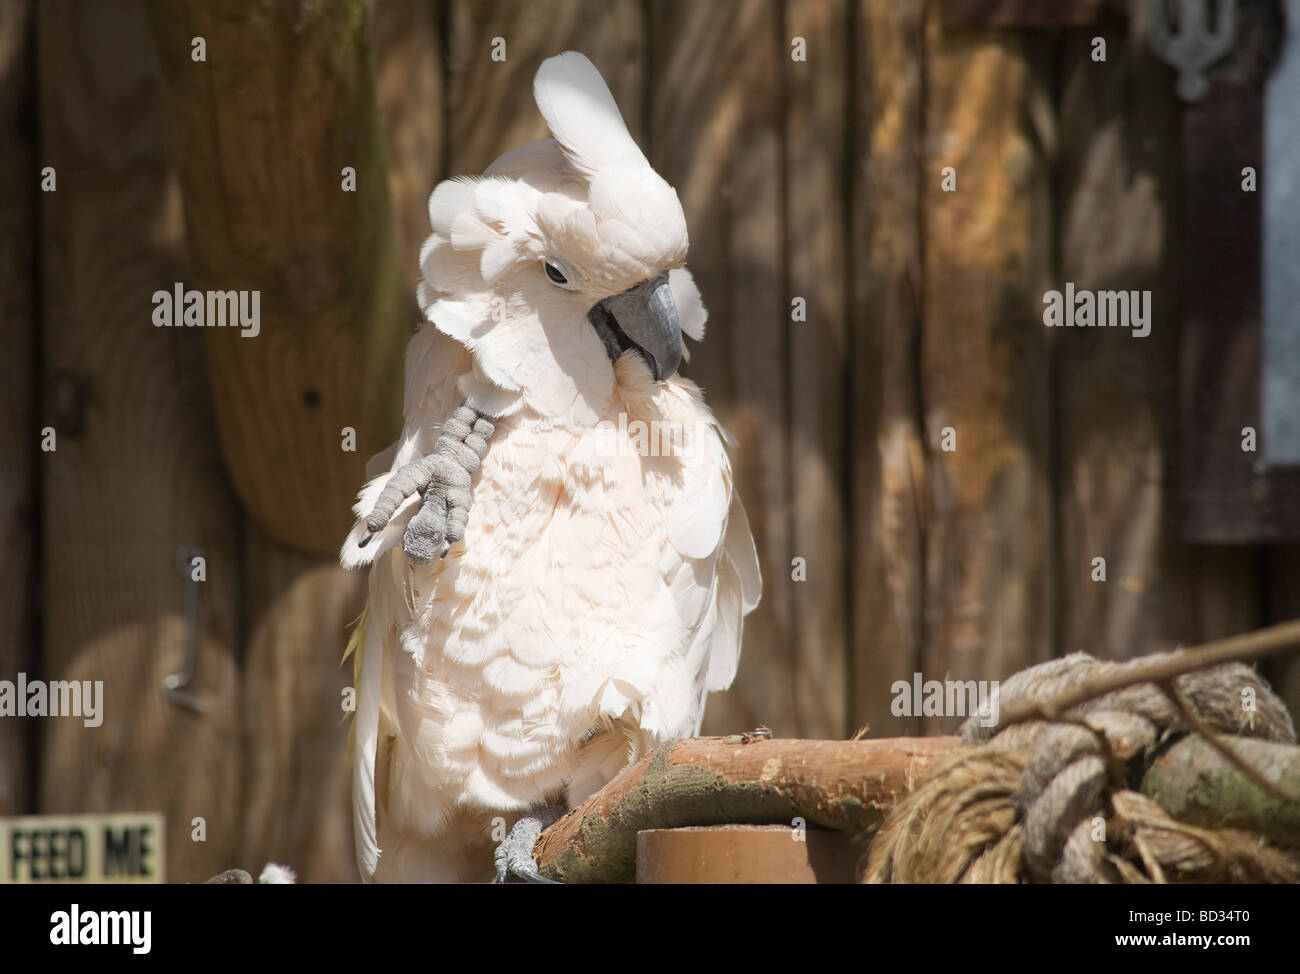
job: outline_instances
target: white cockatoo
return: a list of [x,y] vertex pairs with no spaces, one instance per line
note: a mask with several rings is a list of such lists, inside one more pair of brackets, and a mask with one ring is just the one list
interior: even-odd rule
[[357,505],[358,521],[340,553],[345,567],[370,566],[368,607],[352,641],[360,656],[355,723],[354,807],[356,848],[363,879],[460,882],[512,875],[539,880],[531,849],[543,825],[599,789],[630,762],[663,741],[699,733],[707,694],[729,687],[737,670],[743,618],[758,602],[761,584],[756,553],[719,427],[694,384],[677,375],[684,334],[701,340],[706,312],[686,269],[687,227],[676,192],[652,168],[630,135],[607,87],[588,59],[571,51],[544,61],[534,80],[534,97],[553,137],[508,151],[480,177],[445,180],[429,199],[432,233],[422,251],[420,303],[427,319],[407,348],[403,435],[372,463]]

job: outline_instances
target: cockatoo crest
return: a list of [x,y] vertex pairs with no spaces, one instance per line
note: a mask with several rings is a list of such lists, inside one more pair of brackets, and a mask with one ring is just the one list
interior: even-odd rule
[[570,51],[544,61],[536,75],[533,95],[553,137],[512,150],[494,162],[482,176],[448,180],[436,187],[429,204],[433,232],[421,252],[420,304],[431,323],[472,352],[472,369],[461,381],[461,393],[479,411],[501,417],[525,408],[556,424],[582,428],[594,425],[603,415],[616,385],[613,361],[637,343],[600,335],[587,316],[599,302],[648,287],[666,274],[680,328],[675,340],[680,353],[680,333],[701,339],[705,315],[695,285],[682,266],[689,245],[685,219],[676,192],[651,167],[632,138],[603,79],[584,55]]

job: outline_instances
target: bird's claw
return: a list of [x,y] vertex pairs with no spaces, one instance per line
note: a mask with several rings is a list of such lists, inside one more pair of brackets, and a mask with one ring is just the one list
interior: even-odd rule
[[558,884],[556,880],[543,876],[533,855],[533,850],[542,831],[560,817],[564,810],[555,806],[536,810],[520,818],[494,852],[497,883],[506,883],[512,878],[535,884]]
[[363,548],[386,527],[405,500],[417,491],[422,496],[419,508],[406,527],[403,538],[403,549],[414,564],[430,564],[435,554],[444,559],[452,544],[463,540],[471,503],[471,479],[487,449],[487,441],[494,431],[494,424],[471,407],[462,404],[445,424],[432,453],[407,465],[393,475],[381,493],[366,521],[366,532],[357,545]]

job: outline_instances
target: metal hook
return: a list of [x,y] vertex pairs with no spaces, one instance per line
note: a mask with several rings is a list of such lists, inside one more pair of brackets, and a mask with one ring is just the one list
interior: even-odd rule
[[[1149,41],[1155,52],[1179,70],[1177,92],[1184,101],[1199,101],[1210,88],[1205,71],[1229,52],[1235,40],[1235,0],[1147,0],[1151,19]],[[1177,25],[1171,25],[1168,15],[1171,2],[1177,9]],[[1210,28],[1212,5],[1214,13],[1214,30]]]
[[198,581],[193,578],[194,559],[206,557],[201,549],[191,546],[183,546],[176,551],[177,566],[187,581],[184,598],[184,609],[186,624],[185,651],[180,671],[165,677],[163,681],[164,694],[169,701],[197,712],[202,712],[207,708],[204,701],[182,690],[192,682],[197,667],[198,641],[197,623]]

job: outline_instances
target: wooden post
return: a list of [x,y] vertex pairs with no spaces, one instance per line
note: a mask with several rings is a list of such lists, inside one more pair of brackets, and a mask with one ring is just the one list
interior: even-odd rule
[[409,0],[374,0],[371,10],[371,29],[375,60],[377,97],[386,151],[389,194],[398,243],[399,264],[412,307],[411,320],[419,320],[414,297],[420,274],[418,259],[420,248],[431,232],[427,201],[437,181],[444,176],[445,126],[443,40],[436,4]]
[[340,665],[350,626],[358,617],[364,603],[365,575],[343,571],[337,564],[289,551],[248,522],[244,542],[245,563],[244,612],[251,625],[245,641],[241,735],[244,775],[240,863],[255,871],[271,861],[292,865],[302,882],[348,882],[357,879],[352,840],[351,778],[347,761],[350,713],[344,712],[344,690],[352,684],[352,665]]
[[782,93],[791,51],[776,4],[755,0],[718,4],[665,0],[650,19],[650,161],[679,194],[691,233],[690,265],[710,315],[706,337],[684,372],[703,387],[716,414],[739,442],[733,456],[736,485],[746,506],[764,576],[762,603],[746,620],[742,664],[733,689],[710,700],[705,727],[723,731],[765,723],[782,735],[843,736],[843,725],[800,710],[799,701],[817,693],[800,689],[811,648],[794,653],[796,585],[792,578],[793,541],[789,443],[785,432],[789,426],[791,325],[785,275]]
[[[1300,540],[1300,469],[1266,468],[1259,464],[1261,317],[1261,191],[1243,192],[1244,167],[1254,167],[1261,188],[1263,88],[1282,34],[1279,9],[1272,0],[1249,0],[1238,5],[1236,42],[1227,57],[1208,73],[1209,94],[1183,109],[1183,303],[1180,383],[1183,529],[1187,541],[1217,544],[1272,543]],[[1243,449],[1248,426],[1255,431],[1256,451]]]
[[[1129,17],[1109,17],[1087,29],[1065,31],[1060,40],[1063,75],[1059,148],[1059,282],[1090,290],[1151,291],[1151,331],[1136,339],[1124,328],[1057,328],[1051,330],[1055,435],[1054,463],[1060,539],[1057,569],[1060,585],[1059,652],[1084,651],[1117,660],[1248,630],[1264,623],[1258,616],[1258,557],[1249,549],[1188,547],[1179,530],[1178,408],[1179,314],[1179,122],[1182,111],[1169,70],[1148,47],[1147,3],[1133,2]],[[1105,61],[1093,61],[1093,36],[1106,40]]]
[[[920,160],[924,266],[920,367],[928,500],[931,513],[925,551],[925,602],[922,671],[933,678],[998,679],[1052,656],[1053,594],[1053,531],[1049,477],[1048,337],[1040,315],[1051,278],[1050,196],[1046,152],[1055,137],[1050,91],[1050,63],[1041,46],[1011,32],[955,30],[942,25],[937,2],[927,5],[925,36],[925,140]],[[952,729],[954,718],[927,720],[926,732]]]
[[[366,7],[360,0],[330,0],[310,5],[240,2],[225,5],[188,0],[152,3],[155,41],[163,71],[197,289],[258,291],[261,304],[260,334],[248,338],[221,328],[203,328],[205,352],[223,450],[232,483],[251,516],[268,535],[293,549],[333,557],[352,520],[351,503],[364,479],[365,459],[387,446],[400,428],[402,357],[413,324],[407,278],[399,264],[387,193],[387,175],[366,30]],[[206,61],[196,61],[196,39],[203,39]],[[355,447],[346,449],[346,430],[355,431]]]
[[919,353],[923,286],[921,212],[924,0],[859,0],[856,20],[858,57],[854,57],[852,181],[853,232],[850,245],[854,287],[851,344],[851,489],[848,515],[851,526],[850,600],[853,637],[850,661],[851,727],[869,726],[873,735],[899,736],[920,731],[920,715],[893,715],[888,687],[920,669],[926,524],[926,459],[922,445]]
[[[802,580],[792,583],[792,622],[794,627],[796,732],[812,736],[845,736],[853,731],[848,725],[847,646],[848,603],[851,596],[845,540],[847,513],[845,435],[847,427],[848,342],[846,272],[846,241],[851,214],[846,211],[848,144],[846,127],[849,81],[849,13],[847,0],[791,0],[784,10],[784,56],[779,60],[784,84],[785,128],[783,251],[787,278],[784,302],[789,354],[789,419],[787,428],[791,499],[791,552],[783,561],[769,563],[769,574],[792,575],[794,558],[802,559]],[[795,60],[795,37],[804,41],[803,60]]]

